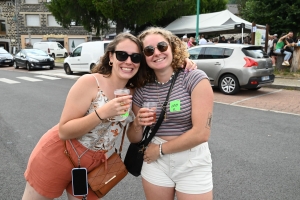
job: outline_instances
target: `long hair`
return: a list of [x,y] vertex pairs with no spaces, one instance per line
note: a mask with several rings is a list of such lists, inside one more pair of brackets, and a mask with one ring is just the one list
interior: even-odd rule
[[109,65],[110,60],[109,55],[110,52],[114,52],[116,47],[118,44],[126,39],[128,39],[135,43],[138,47],[139,51],[142,55],[142,58],[138,72],[127,82],[126,87],[131,88],[140,87],[144,85],[145,69],[145,59],[142,53],[142,47],[141,43],[136,37],[129,33],[120,33],[109,43],[105,51],[104,55],[100,58],[100,62],[90,71],[93,73],[99,73],[108,77],[111,75],[112,71],[112,66]]
[[[180,39],[180,38],[173,34],[169,31],[160,27],[149,27],[149,28],[143,31],[138,37],[138,38],[142,43],[143,41],[147,35],[154,34],[159,34],[163,36],[168,42],[170,45],[172,51],[173,59],[171,65],[174,71],[178,71],[182,68],[180,66],[184,64],[186,58],[190,57],[189,56],[186,45]],[[146,64],[147,78],[147,82],[154,82],[155,80],[155,74],[153,70],[147,65]]]

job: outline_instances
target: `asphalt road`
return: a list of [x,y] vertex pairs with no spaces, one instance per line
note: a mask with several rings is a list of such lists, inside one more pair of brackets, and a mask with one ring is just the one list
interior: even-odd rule
[[[274,109],[283,103],[278,94],[284,95],[284,91],[269,88],[268,90],[262,90],[254,92],[244,91],[238,96],[227,96],[215,91],[215,101],[211,137],[209,143],[212,154],[213,164],[214,200],[295,200],[300,199],[300,172],[299,167],[300,159],[299,154],[300,148],[299,127],[300,115],[293,113],[295,109],[289,110],[287,105],[279,111]],[[76,80],[62,78],[51,80],[26,71],[14,71],[0,70],[0,80],[6,78],[20,83],[10,84],[0,81],[0,149],[1,154],[0,177],[0,199],[9,200],[21,199],[25,184],[23,176],[30,153],[41,136],[50,128],[58,122],[65,99],[69,89]],[[141,179],[129,175],[106,196],[103,200],[133,199],[140,200],[145,199],[141,185]],[[271,98],[275,103],[272,108],[264,109],[264,105],[270,105]],[[40,80],[32,82],[19,77],[28,77]],[[297,97],[300,91],[293,91],[292,95]],[[126,150],[129,144],[126,139],[124,149]],[[60,199],[66,199],[64,194]],[[276,103],[276,99],[281,102]]]

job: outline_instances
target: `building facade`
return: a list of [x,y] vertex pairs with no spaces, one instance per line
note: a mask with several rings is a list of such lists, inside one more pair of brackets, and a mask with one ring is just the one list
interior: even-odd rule
[[[87,31],[81,26],[77,26],[71,22],[70,28],[64,28],[57,23],[54,17],[44,4],[51,3],[51,0],[0,0],[0,48],[4,48],[11,53],[15,54],[19,49],[27,47],[30,48],[35,42],[46,41],[56,41],[60,43],[70,52],[74,49],[74,47],[84,42],[92,40],[92,34]],[[100,39],[99,37],[94,39]]]

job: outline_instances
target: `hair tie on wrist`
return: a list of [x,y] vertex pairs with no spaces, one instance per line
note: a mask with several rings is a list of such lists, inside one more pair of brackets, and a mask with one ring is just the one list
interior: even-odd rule
[[103,120],[99,115],[95,109],[95,112],[98,118],[102,121]]

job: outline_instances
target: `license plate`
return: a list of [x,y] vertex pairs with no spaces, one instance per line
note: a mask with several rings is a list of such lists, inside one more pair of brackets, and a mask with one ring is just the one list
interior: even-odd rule
[[263,76],[262,79],[262,81],[265,81],[270,79],[270,77],[268,76]]
[[4,62],[11,62],[11,60],[7,60]]
[[51,66],[43,66],[43,68],[49,68]]

